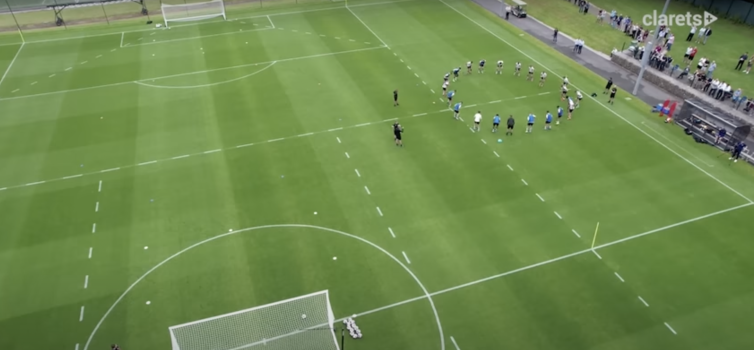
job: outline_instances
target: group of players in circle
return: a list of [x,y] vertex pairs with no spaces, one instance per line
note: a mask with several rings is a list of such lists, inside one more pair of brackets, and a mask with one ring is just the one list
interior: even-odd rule
[[[456,120],[460,120],[460,111],[463,105],[463,100],[453,104],[453,100],[457,90],[449,90],[451,74],[453,83],[457,81],[461,71],[461,67],[455,67],[451,72],[444,74],[441,95],[447,98],[448,107],[452,109]],[[583,96],[580,91],[576,91],[576,99],[575,103],[568,93],[570,83],[566,75],[564,76],[561,88],[561,101],[567,101],[568,105],[568,111],[567,120],[572,120],[573,110],[580,106]],[[605,88],[604,94],[610,93],[610,97],[608,103],[613,105],[617,89],[613,84],[612,78],[610,78]],[[396,145],[402,146],[402,139],[401,135],[403,131],[402,126],[396,122],[393,126]],[[474,125],[471,130],[479,133],[482,119],[481,111],[478,111],[474,116]],[[527,117],[527,122],[526,133],[531,133],[536,117],[532,112]],[[514,116],[510,115],[507,121],[507,128],[506,135],[512,135],[515,124]],[[548,109],[545,116],[545,125],[544,130],[551,130],[551,124],[553,120],[553,116]],[[497,133],[501,119],[497,113],[493,118],[492,132]],[[526,81],[534,81],[535,69],[533,65],[529,65]],[[539,87],[544,87],[547,77],[547,73],[543,70],[540,74]],[[563,108],[556,106],[557,114],[557,119],[555,124],[558,126],[563,115]],[[495,74],[502,74],[503,70],[504,62],[500,60],[497,62]],[[520,62],[516,62],[514,68],[514,76],[520,76],[522,65]],[[486,60],[480,60],[478,64],[478,73],[483,74],[485,68]],[[468,61],[466,65],[466,74],[469,75],[473,73],[473,61]],[[398,97],[398,91],[394,90],[394,106],[399,106]]]

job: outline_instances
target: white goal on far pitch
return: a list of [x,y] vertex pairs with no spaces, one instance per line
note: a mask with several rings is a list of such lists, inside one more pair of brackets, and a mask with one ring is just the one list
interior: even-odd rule
[[339,350],[336,336],[333,328],[334,318],[327,290],[252,308],[179,325],[169,327],[173,350],[239,350],[260,347],[267,349],[294,350]]
[[222,17],[225,21],[226,19],[225,9],[223,0],[211,0],[211,1],[170,5],[162,3],[161,6],[161,10],[165,23],[165,27],[169,27],[169,22],[176,22],[197,21],[217,17]]

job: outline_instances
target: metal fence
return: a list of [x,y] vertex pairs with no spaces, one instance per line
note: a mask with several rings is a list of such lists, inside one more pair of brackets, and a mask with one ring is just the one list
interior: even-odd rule
[[751,1],[739,0],[678,0],[684,2],[685,2],[721,17],[723,17],[737,23],[744,23],[750,25],[754,25],[754,5]]
[[[160,10],[162,3],[169,4],[178,4],[199,2],[203,0],[100,0],[96,1],[88,0],[0,0],[0,33],[33,31],[42,29],[47,30],[63,30],[73,27],[79,27],[83,25],[123,23],[125,21],[144,22],[151,20],[158,22],[162,20]],[[332,0],[225,0],[227,14],[232,16],[234,12],[242,12],[288,5],[316,3],[332,3]]]

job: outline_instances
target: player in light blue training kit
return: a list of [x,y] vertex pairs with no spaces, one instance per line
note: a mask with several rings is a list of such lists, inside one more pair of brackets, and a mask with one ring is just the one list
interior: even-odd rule
[[499,126],[500,122],[500,118],[499,114],[496,114],[493,118],[493,123],[492,132],[495,133],[498,131]]
[[559,106],[557,106],[557,118],[556,125],[559,125],[560,123],[560,119],[562,118],[563,114],[563,109]]
[[461,101],[457,103],[453,106],[454,116],[454,117],[457,121],[460,117],[460,110],[462,106],[463,102]]
[[454,68],[452,72],[453,72],[453,82],[457,81],[458,77],[459,79],[459,75],[461,68],[462,67],[456,67],[458,68]]
[[532,114],[528,114],[530,115],[527,118],[527,124],[526,133],[531,133],[532,131],[536,116]]
[[546,113],[545,121],[545,125],[544,130],[551,130],[551,125],[553,118],[552,114],[548,111]]
[[455,94],[455,90],[452,90],[447,93],[448,106],[449,108],[452,104],[452,100]]

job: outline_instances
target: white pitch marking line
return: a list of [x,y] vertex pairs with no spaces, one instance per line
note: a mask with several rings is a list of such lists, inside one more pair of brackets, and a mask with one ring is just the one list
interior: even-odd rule
[[558,218],[562,220],[562,218],[560,214],[555,211],[554,212],[554,213]]
[[622,282],[625,283],[625,280],[616,272],[614,272],[615,276]]
[[345,152],[345,156],[350,159],[350,154],[349,156],[348,152]]
[[475,131],[473,128],[469,127],[470,130],[473,134]]
[[495,103],[499,103],[503,101],[500,100],[497,100],[489,102],[491,104]]
[[1,191],[7,190],[7,187],[3,187],[5,188],[0,188],[0,192]]
[[115,171],[120,170],[120,167],[116,167],[118,168],[113,168],[107,169],[100,171],[102,173]]
[[355,171],[358,177],[361,177],[360,173],[357,168],[356,170],[355,168]]
[[222,150],[220,149],[214,149],[216,150],[211,150],[203,152],[203,154],[207,154],[219,152]]
[[311,132],[309,133],[308,133],[297,135],[298,137],[302,137],[314,135],[315,134]]
[[94,58],[96,59],[103,57],[101,56],[103,55],[99,55]]
[[[155,33],[157,32],[154,32],[150,34],[150,36],[153,35],[157,34]],[[242,23],[243,23],[243,22],[242,21]]]
[[364,187],[368,195],[371,195],[371,193],[368,188],[369,187],[365,186]]
[[320,37],[326,37],[326,35],[322,34],[320,34]]
[[275,142],[280,141],[285,139],[283,138],[280,138],[276,139],[268,140],[268,142]]
[[453,336],[450,336],[450,338],[452,342],[456,349],[457,350],[461,350]]
[[402,253],[405,259],[408,264],[412,264],[411,263],[407,255],[403,250]]
[[84,174],[80,174],[76,175],[68,176],[62,178],[63,180],[75,178],[82,177],[83,175]]
[[446,102],[441,98],[438,99],[442,102]]
[[331,132],[341,130],[344,128],[342,127],[337,128],[329,129],[328,132]]
[[355,42],[355,40],[353,39],[349,39],[350,42]]
[[377,210],[380,216],[383,216],[383,214],[380,208],[378,207],[376,207]]
[[7,68],[4,73],[0,79],[0,84],[2,84],[12,67],[22,50],[25,45],[25,42],[22,42],[16,53]]
[[176,160],[177,159],[187,158],[191,155],[180,155],[182,156],[177,156],[170,159]]
[[38,182],[28,183],[24,186],[31,186],[45,183],[45,181],[40,181]]
[[101,192],[102,188],[102,180],[100,180],[99,183],[98,188],[98,192]]
[[427,115],[427,113],[417,113],[419,114],[414,114],[413,117],[417,117]]
[[465,107],[473,107],[478,106],[476,104],[472,104],[467,106]]
[[582,238],[581,237],[578,232],[574,229],[572,229],[572,231],[578,238]]
[[136,40],[139,41],[143,40],[143,37],[141,37]]
[[396,237],[393,231],[389,226],[388,229],[390,233],[393,238],[397,238]]
[[20,89],[16,89],[11,92],[12,93],[14,93],[20,91]]
[[342,143],[340,139],[338,138],[340,137],[336,137],[336,138],[338,142],[338,143]]
[[95,233],[96,231],[96,223],[93,223],[92,229],[92,233]]
[[676,331],[666,322],[664,322],[664,325],[675,335],[677,335]]
[[33,85],[32,86],[37,84],[39,82],[35,81],[33,82],[29,85]]
[[512,171],[514,171],[514,169],[509,165],[506,166]]
[[640,296],[638,296],[638,299],[647,307],[649,307],[649,304]]
[[84,289],[87,289],[88,285],[89,277],[87,274],[85,277],[84,285]]
[[416,72],[415,75],[417,78],[420,78],[418,74]]
[[394,56],[397,56],[397,53],[394,52]]
[[67,71],[68,71],[72,69],[72,67],[69,67],[64,70]]
[[435,91],[432,89],[429,90],[434,94],[435,94]]
[[249,144],[245,144],[236,146],[236,148],[240,148],[247,147],[254,145],[253,143],[247,143]]
[[57,75],[55,74],[50,74],[52,75],[48,76],[48,78],[51,78]]
[[543,202],[545,202],[544,198],[542,196],[537,193],[534,194]]
[[425,85],[427,85],[427,83],[423,81],[421,82]]
[[[465,120],[463,118],[459,116],[459,118],[462,122],[463,121]],[[473,131],[473,130],[472,129],[472,131]]]
[[88,61],[84,61],[80,63],[82,65],[88,63]]
[[411,70],[411,67],[409,66],[406,67],[410,70]]
[[519,99],[523,99],[527,97],[528,96],[521,96],[513,98],[517,100]]
[[96,202],[95,211],[96,212],[98,212],[99,206],[99,202]]
[[523,179],[521,179],[522,182],[527,186],[528,186],[528,183]]
[[91,259],[92,257],[93,248],[91,247],[89,248],[88,259]]
[[497,156],[495,157],[500,157],[500,155],[495,151],[492,152]]
[[141,166],[146,165],[157,163],[157,161],[147,161],[149,162],[138,163],[137,166]]
[[118,49],[113,49],[109,52],[114,52]]
[[603,258],[595,251],[597,250],[592,249],[591,251],[601,260]]
[[292,32],[299,32],[296,30],[292,30]]
[[358,124],[353,127],[359,127],[371,125],[373,123],[361,123],[363,124]]
[[82,322],[84,318],[84,314],[85,308],[84,306],[81,306],[80,312],[80,316],[79,321]]
[[75,346],[75,350],[79,350],[79,343],[76,343]]
[[485,144],[487,144],[487,142],[483,139],[480,140]]
[[539,95],[545,95],[551,93],[549,92],[544,92],[542,93],[537,94]]

